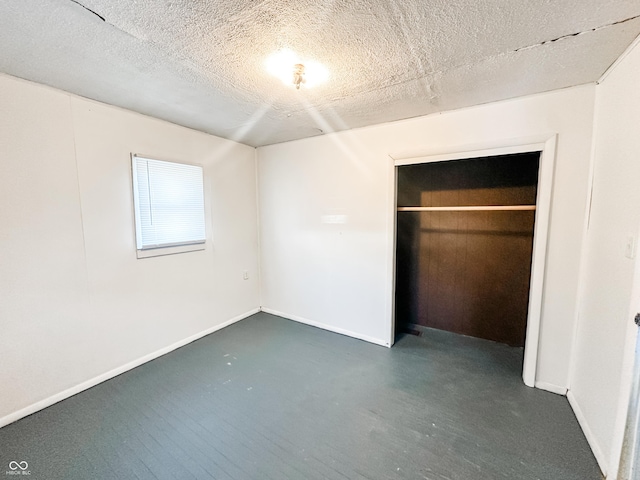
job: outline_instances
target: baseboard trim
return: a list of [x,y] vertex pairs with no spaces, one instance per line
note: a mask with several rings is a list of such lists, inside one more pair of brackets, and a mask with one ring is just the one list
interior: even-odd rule
[[561,387],[551,383],[535,381],[535,388],[536,388],[560,395],[565,396],[567,395],[568,389],[564,387]]
[[388,341],[386,341],[347,330],[311,320],[296,315],[292,315],[265,307],[261,307],[261,310],[266,313],[272,314],[278,316],[301,323],[322,329],[354,338],[378,345],[386,347],[390,346]]
[[608,464],[604,454],[589,426],[585,416],[582,411],[576,398],[570,389],[567,394],[567,398],[572,409],[584,434],[600,468],[604,477],[607,477]]
[[229,320],[191,336],[154,352],[146,355],[117,368],[111,370],[47,398],[0,418],[0,428],[41,410],[119,375],[157,358],[208,335],[246,318],[260,311],[260,309],[256,308],[235,317]]

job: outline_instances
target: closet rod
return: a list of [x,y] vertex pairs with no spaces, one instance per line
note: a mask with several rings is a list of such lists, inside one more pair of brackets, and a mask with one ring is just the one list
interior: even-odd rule
[[507,205],[503,206],[455,206],[433,207],[398,207],[397,211],[423,212],[434,211],[529,211],[537,209],[535,205]]

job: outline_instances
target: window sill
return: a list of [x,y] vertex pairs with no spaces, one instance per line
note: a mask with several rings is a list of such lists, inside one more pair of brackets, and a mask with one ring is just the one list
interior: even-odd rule
[[160,256],[170,255],[189,252],[203,250],[206,248],[206,243],[201,243],[199,244],[186,245],[167,247],[163,247],[151,249],[143,250],[137,250],[136,253],[138,259]]

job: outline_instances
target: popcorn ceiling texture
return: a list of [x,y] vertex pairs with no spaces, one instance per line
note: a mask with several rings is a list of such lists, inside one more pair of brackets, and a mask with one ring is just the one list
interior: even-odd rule
[[[640,32],[640,2],[636,0],[533,0],[521,3],[510,0],[338,0],[323,2],[316,0],[76,0],[5,0],[0,3],[0,71],[255,146],[270,144],[551,90],[596,81]],[[313,89],[288,87],[266,73],[263,62],[273,52],[286,46],[304,58],[321,61],[331,72],[328,82]]]

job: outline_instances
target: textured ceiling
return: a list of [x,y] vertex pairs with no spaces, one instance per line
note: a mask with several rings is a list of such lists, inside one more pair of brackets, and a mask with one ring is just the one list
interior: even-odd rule
[[[525,95],[596,81],[640,32],[640,0],[326,0],[77,0],[1,0],[0,5],[0,71],[254,146],[270,144]],[[327,67],[331,75],[325,85],[297,90],[266,74],[264,60],[280,48],[291,48],[303,58],[318,60]]]

